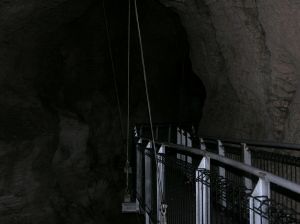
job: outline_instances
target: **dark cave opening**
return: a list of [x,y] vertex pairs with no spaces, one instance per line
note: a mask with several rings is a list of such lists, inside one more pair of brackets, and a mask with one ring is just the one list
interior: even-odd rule
[[[120,214],[125,191],[124,166],[126,162],[127,90],[127,55],[128,1],[112,0],[21,0],[0,0],[0,196],[0,224],[50,224],[141,223],[140,216]],[[262,184],[267,192],[260,192],[259,197],[264,197],[263,203],[273,200],[281,205],[269,207],[276,223],[281,218],[292,218],[291,213],[283,213],[282,204],[290,210],[299,212],[299,166],[300,112],[299,76],[300,72],[299,18],[300,6],[297,0],[248,1],[168,0],[137,0],[152,115],[154,124],[175,124],[173,136],[170,131],[161,134],[168,138],[167,144],[157,141],[159,149],[174,150],[170,158],[178,165],[209,172],[216,170],[215,186],[224,193],[217,194],[225,198],[225,208],[229,208],[227,186],[223,180],[233,180],[236,173],[240,175],[238,188],[247,186],[242,195],[230,190],[237,200],[232,200],[232,205],[243,206],[249,202],[250,176],[256,175],[252,182],[258,182],[270,172],[280,181]],[[137,26],[132,5],[130,63],[130,129],[133,136],[134,125],[149,122]],[[190,197],[185,197],[191,216],[185,214],[181,218],[197,218],[197,196],[195,170],[190,170],[188,175],[183,171],[178,193],[173,190],[173,214],[181,216],[178,204],[183,200],[176,196],[188,186],[192,186]],[[131,146],[138,151],[140,145],[147,151],[152,146],[148,136],[143,140],[131,136]],[[277,193],[283,193],[283,189],[276,189],[273,185],[278,183],[283,188],[294,193],[277,198]],[[170,190],[178,180],[178,175],[171,171]],[[251,208],[246,207],[245,216],[251,216]],[[211,163],[215,168],[210,168],[210,158],[219,164]],[[211,193],[203,189],[208,199]],[[113,61],[115,66],[115,81],[112,65]],[[233,212],[241,219],[241,212]],[[185,129],[185,123],[194,126]],[[150,175],[152,166],[147,166]],[[232,167],[242,172],[233,172]],[[116,94],[121,102],[119,107]],[[221,201],[216,197],[217,204]]]
[[[145,52],[145,58],[154,117],[155,122],[168,122],[189,123],[193,122],[197,127],[201,115],[201,111],[205,97],[204,87],[200,79],[193,73],[189,56],[189,47],[184,29],[181,25],[177,15],[155,1],[146,1],[146,4],[141,4],[141,14],[142,28]],[[54,35],[59,37],[54,47],[49,48],[48,54],[44,54],[44,59],[41,59],[40,69],[47,74],[37,77],[36,86],[43,101],[51,101],[47,104],[65,107],[77,113],[81,117],[85,117],[78,111],[83,109],[76,108],[75,102],[89,100],[95,91],[109,93],[114,101],[112,70],[108,49],[108,42],[105,36],[105,27],[101,13],[102,9],[101,3],[94,3],[85,14],[61,28]],[[121,6],[122,10],[113,8],[115,3],[111,1],[106,5],[112,46],[113,58],[115,65],[117,83],[122,109],[126,112],[127,70],[127,31],[126,22],[127,15],[126,4]],[[147,122],[147,116],[140,117],[145,111],[146,107],[143,103],[145,100],[140,58],[136,28],[132,27],[131,56],[131,79],[133,118],[134,122]],[[151,14],[148,8],[152,9]]]
[[[36,5],[37,13],[20,15],[24,23],[23,27],[19,29],[20,20],[15,22],[16,28],[7,26],[7,35],[1,36],[1,45],[8,53],[2,65],[12,72],[1,83],[1,91],[0,104],[2,108],[0,116],[0,138],[4,153],[1,158],[9,163],[3,163],[2,170],[7,173],[2,180],[0,200],[4,200],[8,207],[0,207],[0,223],[118,223],[120,218],[120,206],[123,195],[124,183],[123,169],[125,158],[115,95],[102,6],[102,1],[89,1],[85,3],[66,1],[60,6]],[[156,1],[148,0],[139,3],[142,32],[152,112],[155,123],[191,123],[198,126],[205,97],[205,90],[201,81],[193,71],[189,55],[189,46],[185,32],[177,15]],[[116,77],[122,112],[122,126],[126,125],[127,57],[127,1],[105,1],[112,45],[113,58],[116,65]],[[148,122],[148,117],[136,28],[134,24],[132,29],[131,68],[131,125]],[[43,6],[48,10],[42,11]],[[30,24],[31,19],[35,21]]]

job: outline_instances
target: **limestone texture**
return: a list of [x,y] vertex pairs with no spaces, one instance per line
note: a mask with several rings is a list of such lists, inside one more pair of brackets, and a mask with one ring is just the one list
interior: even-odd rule
[[193,69],[203,82],[207,92],[207,98],[204,109],[203,118],[200,124],[200,135],[213,136],[299,143],[299,87],[300,33],[299,29],[300,23],[300,5],[298,0],[179,0],[175,1],[161,0],[164,5],[173,9],[179,14],[183,25],[187,32]]

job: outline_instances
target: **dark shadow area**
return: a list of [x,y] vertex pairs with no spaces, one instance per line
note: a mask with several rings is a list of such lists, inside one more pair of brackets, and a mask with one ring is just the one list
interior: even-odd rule
[[[64,1],[60,4],[40,3],[28,1],[32,6],[25,5],[21,14],[13,20],[9,18],[0,38],[2,52],[0,62],[4,74],[0,81],[0,130],[1,160],[0,170],[2,175],[0,181],[0,222],[4,224],[28,223],[37,224],[70,223],[74,224],[111,223],[136,223],[137,216],[121,216],[121,204],[124,188],[124,179],[123,168],[125,161],[123,140],[126,125],[127,97],[127,1],[107,0],[105,6],[109,28],[113,57],[116,68],[116,77],[122,115],[120,121],[115,91],[102,5],[102,1]],[[200,79],[193,73],[189,56],[189,47],[184,30],[175,14],[154,0],[139,1],[140,17],[152,113],[155,123],[191,123],[198,126],[205,97],[205,89]],[[145,92],[135,21],[132,16],[131,81],[131,125],[148,122]],[[19,7],[18,3],[6,1],[7,7]],[[35,12],[31,14],[31,6]]]

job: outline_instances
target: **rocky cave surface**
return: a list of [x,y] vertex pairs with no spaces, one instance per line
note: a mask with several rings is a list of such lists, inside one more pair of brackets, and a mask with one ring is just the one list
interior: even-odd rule
[[[46,224],[121,223],[132,223],[137,221],[135,216],[128,219],[120,214],[125,184],[123,170],[125,162],[123,139],[126,117],[127,103],[127,1],[110,0],[105,2],[106,11],[114,61],[116,66],[116,77],[121,106],[121,126],[113,83],[113,76],[109,54],[102,1],[92,0],[20,0],[6,0],[0,2],[0,148],[0,224]],[[197,124],[200,119],[204,90],[201,80],[192,72],[186,35],[178,17],[174,12],[153,0],[146,0],[139,3],[141,24],[154,122],[185,122]],[[136,27],[132,26],[131,124],[148,122]]]
[[[117,107],[103,13],[102,0],[6,0],[0,2],[0,171],[0,223],[6,224],[103,223],[137,222],[126,218],[119,213],[124,187],[123,167],[125,160],[122,133],[126,118],[127,1],[106,0],[106,7],[122,113],[121,126]],[[154,122],[174,122],[199,124],[199,135],[290,142],[300,143],[299,87],[300,57],[300,5],[298,0],[159,0],[139,0],[141,23]],[[136,29],[133,24],[132,37],[131,124],[148,122]],[[206,96],[203,112],[202,107]]]
[[161,0],[164,4],[177,12],[180,16],[182,23],[186,30],[191,49],[191,57],[193,69],[203,82],[207,92],[207,98],[200,127],[201,133],[206,136],[219,136],[233,138],[253,139],[296,143],[300,143],[299,128],[299,74],[300,47],[298,43],[300,38],[300,5],[298,0],[178,0],[174,1],[168,0]]

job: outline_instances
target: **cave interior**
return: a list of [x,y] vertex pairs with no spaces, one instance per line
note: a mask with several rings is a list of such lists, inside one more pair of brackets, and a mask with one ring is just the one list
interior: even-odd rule
[[[128,98],[128,1],[112,0],[22,0],[6,0],[0,2],[0,170],[0,224],[66,224],[121,223],[136,223],[140,217],[121,215],[120,208],[124,195],[125,177],[123,172],[126,156],[124,144],[126,139],[128,108],[129,104],[130,131],[136,124],[149,123],[149,118],[142,59],[144,57],[152,119],[153,123],[192,124],[198,134],[223,137],[300,143],[300,131],[298,79],[300,68],[300,50],[298,42],[300,35],[300,6],[297,0],[278,0],[270,7],[269,1],[232,0],[228,1],[180,0],[137,0],[140,28],[144,53],[142,58],[134,7],[131,3],[129,103]],[[282,24],[292,18],[286,27]]]

